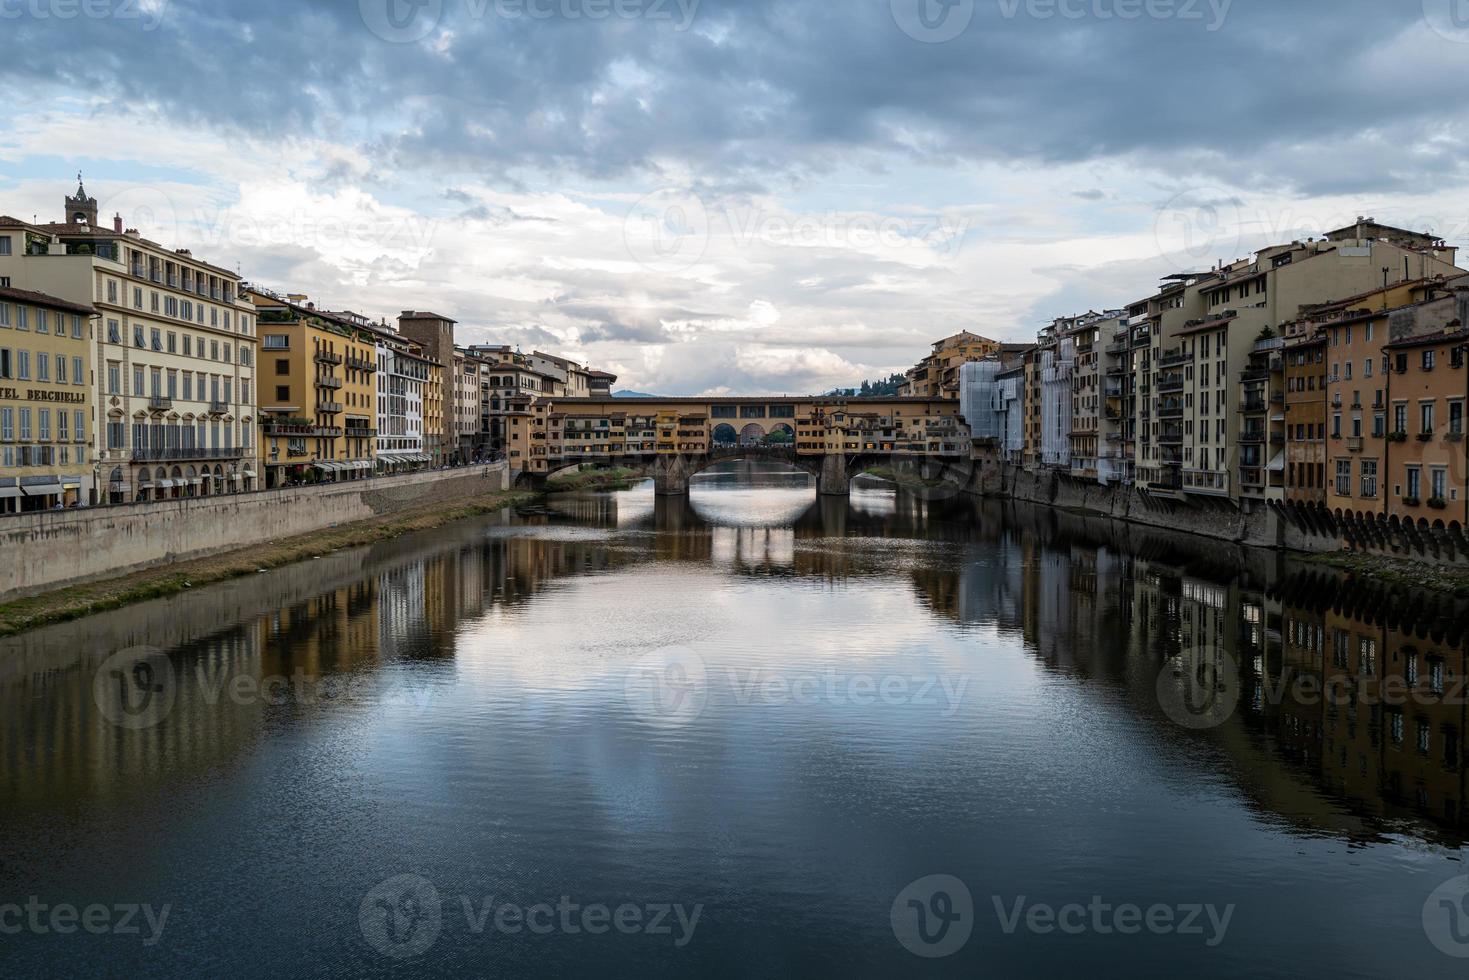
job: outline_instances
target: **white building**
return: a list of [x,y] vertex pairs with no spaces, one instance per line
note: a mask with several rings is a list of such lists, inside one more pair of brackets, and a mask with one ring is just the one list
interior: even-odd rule
[[432,462],[432,457],[427,450],[424,423],[424,392],[435,362],[427,357],[419,344],[393,334],[379,336],[377,347],[377,423],[376,456],[379,471],[399,471],[418,468]]
[[1069,337],[1061,337],[1054,346],[1041,351],[1040,358],[1042,400],[1041,409],[1042,429],[1041,464],[1070,469],[1070,443],[1072,408],[1072,376],[1075,362],[1074,341]]

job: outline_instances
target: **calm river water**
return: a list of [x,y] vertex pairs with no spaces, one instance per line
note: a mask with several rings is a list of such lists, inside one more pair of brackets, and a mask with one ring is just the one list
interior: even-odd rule
[[818,500],[807,476],[730,463],[698,480],[689,500],[655,500],[650,484],[624,493],[562,496],[535,510],[464,523],[0,641],[0,976],[1019,976],[1459,976],[1469,963],[1469,871],[1464,864],[1464,611],[1425,595],[1391,594],[1220,546],[964,498],[928,501],[865,484],[847,500]]

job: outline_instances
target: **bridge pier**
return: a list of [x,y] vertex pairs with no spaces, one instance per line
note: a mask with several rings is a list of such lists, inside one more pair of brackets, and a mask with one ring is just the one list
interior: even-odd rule
[[818,494],[825,496],[848,496],[850,492],[850,476],[846,457],[842,454],[827,454],[822,457],[820,471],[818,477]]
[[690,479],[696,467],[682,455],[659,454],[655,459],[651,468],[650,475],[654,482],[655,496],[688,496],[690,487]]

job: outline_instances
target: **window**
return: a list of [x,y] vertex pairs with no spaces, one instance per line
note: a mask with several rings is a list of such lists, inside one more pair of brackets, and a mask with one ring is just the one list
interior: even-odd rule
[[56,360],[56,381],[60,384],[64,384],[68,382],[67,371],[67,358],[63,355],[57,355]]
[[1432,434],[1434,430],[1434,402],[1424,402],[1420,404],[1420,432],[1424,434]]
[[1365,498],[1373,498],[1377,497],[1378,465],[1377,460],[1362,460],[1361,465],[1361,496]]
[[7,442],[14,441],[15,434],[14,427],[14,409],[9,407],[0,408],[0,439]]
[[290,390],[289,386],[276,386],[276,401],[281,402],[288,402],[290,398]]
[[120,364],[117,362],[108,362],[107,369],[107,380],[108,384],[107,393],[113,395],[121,395],[120,374]]
[[134,396],[142,396],[144,389],[144,373],[142,365],[133,365],[132,386],[130,394]]
[[0,255],[7,256],[12,254],[12,238],[9,236],[0,236]]
[[1464,403],[1460,401],[1449,402],[1449,431],[1452,433],[1462,435],[1464,431],[1463,426],[1463,417]]
[[20,380],[30,380],[31,376],[30,369],[30,352],[25,350],[19,350],[17,353],[17,378]]
[[11,307],[9,303],[0,303],[0,327],[12,327],[11,311]]
[[46,334],[50,333],[49,323],[50,315],[47,310],[38,308],[36,320],[36,332],[40,334]]
[[133,329],[133,346],[140,349],[146,348],[143,325],[138,324],[134,324]]
[[1352,468],[1352,460],[1341,459],[1336,461],[1336,493],[1340,496],[1350,496],[1351,492]]
[[82,385],[87,383],[82,357],[73,356],[72,361],[72,383],[76,385]]
[[63,442],[70,441],[69,430],[69,419],[68,412],[64,409],[57,409],[57,440]]
[[51,439],[51,412],[49,408],[40,408],[37,413],[38,427],[38,437],[41,442],[49,442]]
[[1426,372],[1434,369],[1436,361],[1436,350],[1429,349],[1422,352],[1422,370]]
[[164,348],[162,341],[162,331],[156,327],[151,329],[151,345],[153,351],[162,352]]
[[1394,405],[1394,432],[1406,433],[1407,429],[1407,408],[1406,404],[1399,403]]
[[1436,657],[1431,657],[1428,662],[1429,684],[1433,693],[1440,694],[1444,693],[1444,661]]
[[17,330],[29,330],[29,310],[26,306],[16,306],[16,323],[15,325]]
[[19,429],[19,439],[23,442],[29,442],[32,438],[32,410],[29,408],[20,408],[19,413],[20,424]]
[[1446,499],[1447,492],[1446,483],[1446,470],[1442,468],[1433,468],[1430,472],[1430,499],[1441,501]]
[[1416,500],[1420,498],[1421,494],[1421,468],[1417,466],[1410,466],[1406,468],[1407,491],[1404,496],[1411,499]]
[[290,373],[289,368],[289,359],[276,359],[276,375],[287,375]]

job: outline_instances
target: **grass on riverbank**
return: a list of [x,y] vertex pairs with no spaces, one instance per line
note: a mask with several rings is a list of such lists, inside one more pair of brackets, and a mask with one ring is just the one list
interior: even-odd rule
[[623,490],[630,489],[645,477],[636,470],[620,467],[611,468],[586,469],[575,472],[558,474],[547,480],[546,489],[550,492],[563,492],[587,490]]
[[435,528],[461,519],[488,514],[533,500],[536,494],[522,491],[499,491],[475,497],[453,507],[429,504],[380,517],[213,555],[134,572],[119,578],[86,583],[0,604],[0,637],[95,613],[274,568],[346,548],[358,547],[406,533]]
[[1307,563],[1324,565],[1362,576],[1384,585],[1436,591],[1451,594],[1457,597],[1469,597],[1469,570],[1433,565],[1427,561],[1358,552],[1341,551],[1301,557]]

